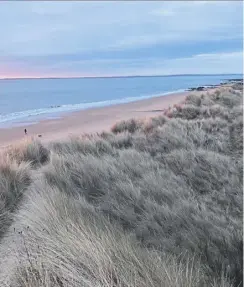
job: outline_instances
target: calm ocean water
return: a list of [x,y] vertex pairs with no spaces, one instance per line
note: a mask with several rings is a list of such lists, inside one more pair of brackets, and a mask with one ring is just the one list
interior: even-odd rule
[[18,125],[25,123],[38,121],[42,119],[57,117],[65,113],[72,111],[133,101],[148,98],[178,91],[183,91],[191,87],[218,84],[227,80],[227,79],[242,78],[242,75],[201,75],[183,76],[141,77],[115,78],[90,78],[68,79],[34,79],[12,80],[0,80],[0,127],[6,127],[10,125]]

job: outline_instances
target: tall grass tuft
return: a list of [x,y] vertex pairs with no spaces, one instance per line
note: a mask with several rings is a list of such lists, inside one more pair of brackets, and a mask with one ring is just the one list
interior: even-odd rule
[[36,166],[41,165],[47,162],[49,158],[49,151],[41,142],[37,140],[27,139],[9,147],[6,152],[11,159],[17,161],[18,163],[25,162],[29,162],[33,165]]
[[30,165],[23,162],[19,164],[10,160],[9,157],[2,155],[0,159],[0,238],[4,233],[9,225],[11,224],[13,212],[14,212],[19,202],[23,195],[23,193],[27,187],[31,182]]

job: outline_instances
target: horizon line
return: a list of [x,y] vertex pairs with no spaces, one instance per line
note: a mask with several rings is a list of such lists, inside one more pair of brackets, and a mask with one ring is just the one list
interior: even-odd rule
[[5,77],[1,78],[0,76],[0,80],[21,80],[42,79],[84,79],[103,78],[129,78],[148,77],[164,77],[183,76],[203,76],[226,75],[242,75],[243,77],[243,73],[225,73],[205,74],[189,74],[185,73],[187,74],[179,74],[155,75],[139,75],[113,76],[75,76],[67,77],[69,76],[59,77]]

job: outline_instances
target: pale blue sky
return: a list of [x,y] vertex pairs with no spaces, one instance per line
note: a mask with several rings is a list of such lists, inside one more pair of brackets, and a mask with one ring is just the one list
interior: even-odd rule
[[32,77],[67,76],[98,76],[176,74],[242,73],[243,57],[243,5],[241,1],[193,1],[137,2],[70,2],[10,2],[0,2],[0,77]]

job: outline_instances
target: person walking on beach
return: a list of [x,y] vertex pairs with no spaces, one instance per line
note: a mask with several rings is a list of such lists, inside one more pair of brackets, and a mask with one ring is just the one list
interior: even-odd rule
[[27,129],[24,129],[25,135],[27,135]]

